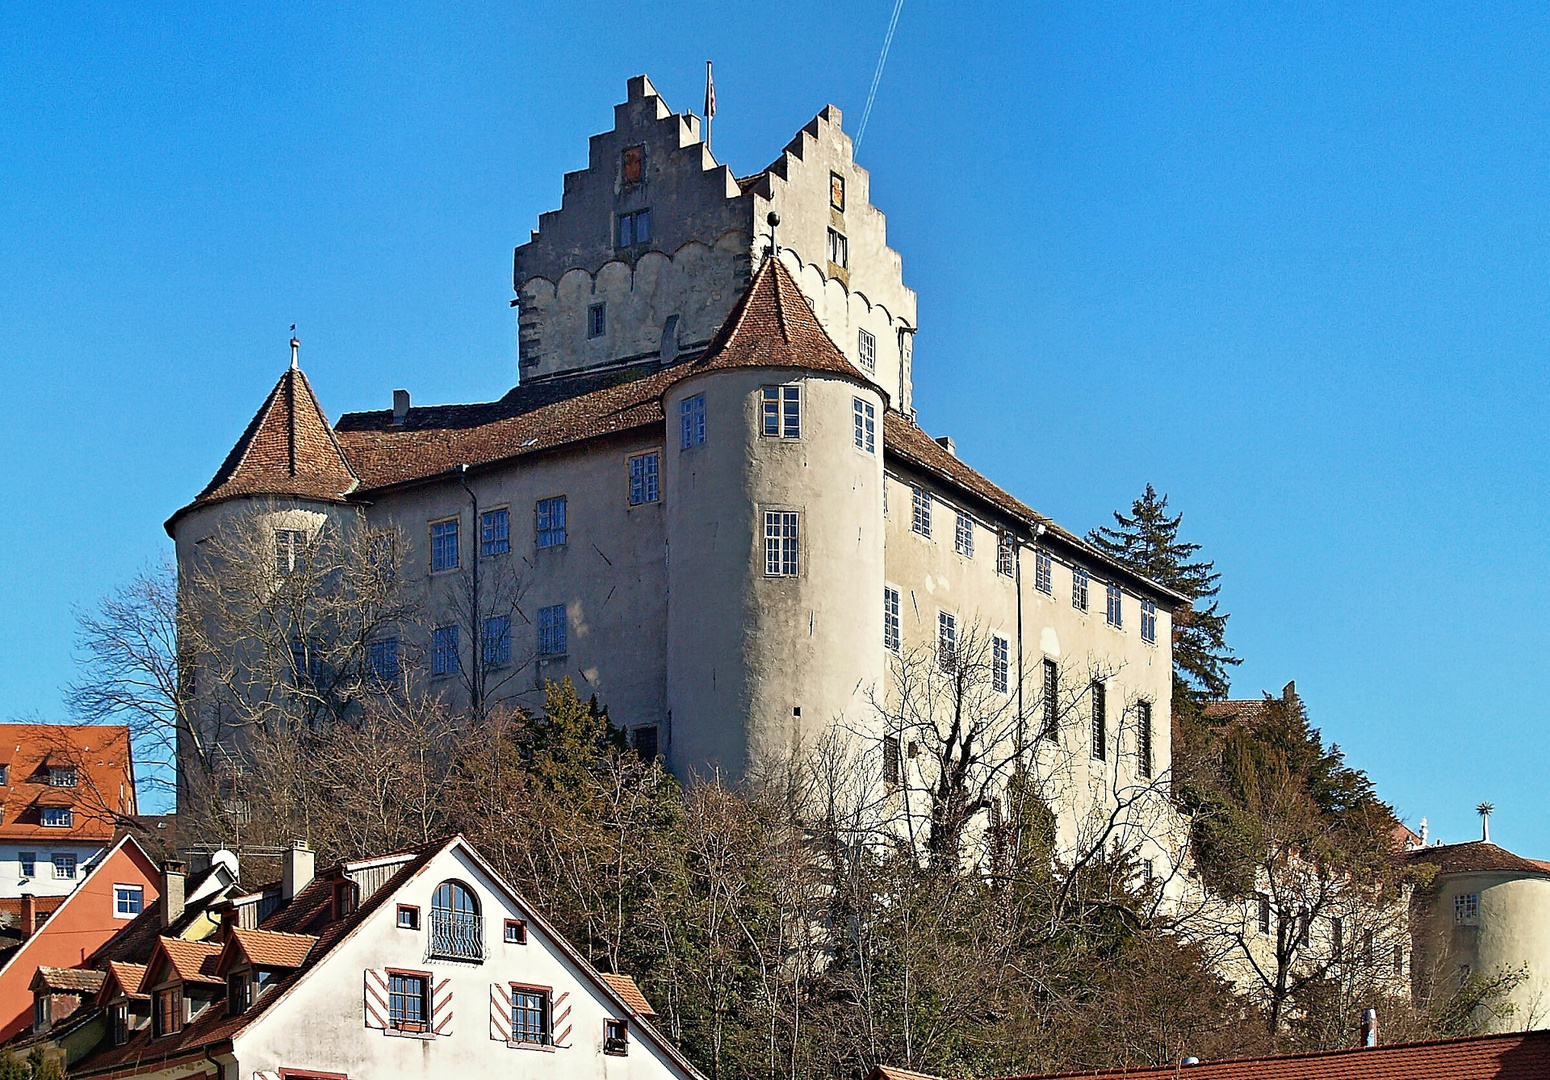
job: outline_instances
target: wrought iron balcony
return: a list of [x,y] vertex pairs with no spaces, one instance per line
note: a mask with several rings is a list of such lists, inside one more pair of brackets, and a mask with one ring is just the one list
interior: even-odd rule
[[429,926],[429,954],[434,957],[458,960],[482,961],[484,954],[484,937],[482,916],[476,914],[433,908],[430,913]]

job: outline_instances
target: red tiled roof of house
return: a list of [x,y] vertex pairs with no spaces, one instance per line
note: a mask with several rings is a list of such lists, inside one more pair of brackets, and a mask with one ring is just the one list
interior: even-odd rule
[[273,968],[296,968],[302,965],[318,938],[312,935],[287,933],[266,930],[235,928],[228,948],[234,947],[239,948],[253,966]]
[[1462,843],[1421,848],[1406,853],[1407,860],[1413,865],[1424,864],[1435,865],[1442,874],[1482,872],[1506,872],[1542,875],[1550,873],[1550,866],[1539,860],[1526,859],[1487,841],[1473,841]]
[[602,979],[608,983],[623,1000],[637,1012],[646,1017],[655,1017],[657,1013],[644,996],[634,978],[628,975],[604,973],[600,973]]
[[[39,896],[34,899],[36,917],[39,925],[64,902],[66,896]],[[21,915],[21,897],[0,898],[0,915],[9,916],[6,925],[15,926]]]
[[[0,796],[0,841],[112,841],[118,822],[136,810],[128,727],[120,725],[77,725],[0,723],[0,760],[5,766]],[[44,826],[40,820],[43,806],[67,806],[72,808],[72,826]],[[57,786],[51,782],[50,768],[75,770],[75,786]]]
[[[1366,1048],[1157,1067],[1069,1072],[1023,1077],[1016,1080],[1151,1080],[1550,1080],[1550,1030],[1535,1031]],[[938,1080],[921,1074],[879,1067],[870,1080]]]
[[80,992],[94,994],[100,989],[106,976],[104,972],[88,969],[40,966],[36,969],[31,986],[32,990],[45,989],[67,992]]
[[[180,980],[188,982],[222,985],[224,981],[216,975],[216,966],[223,947],[218,943],[162,937],[158,939],[158,950],[164,954]],[[155,967],[154,956],[148,966]]]
[[121,961],[109,961],[106,966],[106,978],[103,989],[108,989],[115,983],[128,997],[144,999],[149,996],[140,990],[146,970],[146,965]]

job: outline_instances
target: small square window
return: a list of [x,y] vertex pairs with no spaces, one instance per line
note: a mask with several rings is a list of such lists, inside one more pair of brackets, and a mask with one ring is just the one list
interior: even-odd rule
[[876,344],[875,337],[865,329],[860,329],[858,336],[858,352],[862,366],[867,372],[872,373],[876,371]]
[[565,604],[540,607],[537,612],[537,651],[540,656],[549,657],[567,654],[568,647],[568,633],[567,614]]
[[830,178],[830,185],[831,207],[842,214],[845,210],[845,178],[838,174],[831,171]]
[[455,625],[438,627],[433,630],[431,676],[447,676],[455,673],[460,669],[459,654],[459,627]]
[[683,400],[680,405],[681,437],[681,449],[688,449],[705,444],[707,435],[705,394],[697,394]]
[[839,269],[845,269],[848,265],[848,245],[846,236],[832,228],[828,230],[828,254],[829,262]]
[[604,1023],[604,1053],[613,1056],[624,1056],[628,1054],[628,1029],[626,1021],[614,1019],[606,1019]]
[[1084,612],[1088,610],[1090,576],[1086,569],[1078,567],[1073,569],[1072,604],[1073,608]]
[[960,509],[956,512],[955,531],[955,548],[958,554],[972,558],[974,551],[974,533],[972,519]]
[[931,494],[923,488],[916,487],[912,489],[912,531],[927,538],[931,537],[931,517],[932,501]]
[[144,886],[116,884],[114,888],[115,900],[114,914],[115,918],[128,919],[135,917],[143,911],[144,899]]
[[876,414],[874,405],[860,398],[853,398],[853,435],[855,448],[869,454],[876,454]]
[[505,943],[526,945],[528,939],[527,934],[527,925],[524,920],[516,919],[505,919],[504,924],[503,938]]
[[659,470],[659,453],[653,452],[633,456],[629,458],[629,505],[633,506],[658,502],[660,497]]
[[431,523],[431,535],[431,570],[435,572],[455,569],[459,564],[459,520],[455,518]]
[[397,919],[396,924],[398,928],[417,931],[420,927],[420,909],[416,906],[400,904],[397,907]]
[[1038,591],[1052,596],[1052,557],[1048,551],[1038,550],[1035,556],[1035,586]]
[[481,513],[480,530],[480,553],[484,556],[492,556],[510,551],[509,510],[503,507]]
[[563,495],[536,501],[535,507],[536,529],[536,546],[540,549],[564,546],[567,542],[567,498]]
[[589,305],[587,313],[587,337],[591,339],[601,337],[606,333],[606,303]]

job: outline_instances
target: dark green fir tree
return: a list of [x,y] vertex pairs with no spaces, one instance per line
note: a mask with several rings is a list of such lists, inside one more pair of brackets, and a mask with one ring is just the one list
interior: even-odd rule
[[1241,662],[1224,641],[1228,615],[1218,610],[1219,577],[1212,562],[1197,558],[1202,546],[1178,539],[1183,514],[1169,515],[1167,495],[1158,495],[1150,483],[1142,496],[1133,502],[1130,515],[1115,511],[1116,526],[1091,530],[1088,540],[1130,569],[1191,598],[1194,608],[1175,613],[1173,652],[1176,692],[1197,699],[1225,698],[1230,688],[1229,669]]

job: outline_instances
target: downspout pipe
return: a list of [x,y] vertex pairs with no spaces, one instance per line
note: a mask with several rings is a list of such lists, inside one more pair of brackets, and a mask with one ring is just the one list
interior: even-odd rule
[[472,511],[469,548],[471,565],[471,662],[471,705],[475,720],[483,720],[483,691],[484,674],[483,670],[482,611],[480,604],[480,586],[479,545],[480,529],[478,497],[468,483],[469,464],[463,463],[457,469],[458,479],[471,501]]

